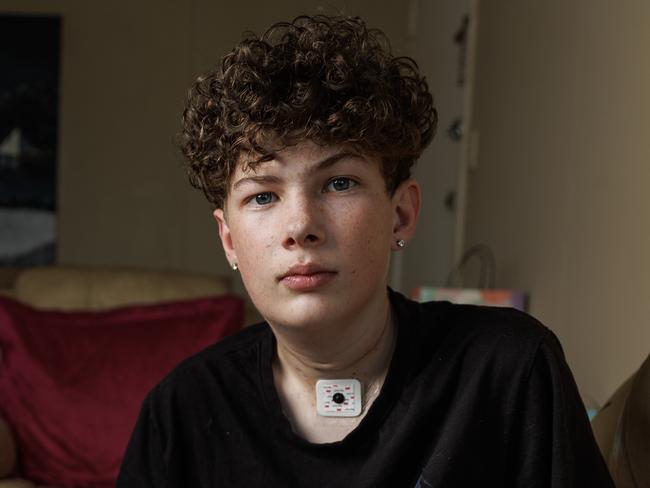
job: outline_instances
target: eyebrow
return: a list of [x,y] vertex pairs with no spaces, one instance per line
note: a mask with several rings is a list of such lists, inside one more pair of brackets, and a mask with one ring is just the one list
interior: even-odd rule
[[242,178],[233,184],[233,190],[235,190],[241,186],[248,183],[256,183],[260,184],[269,183],[277,183],[281,181],[281,178],[275,176],[267,175],[262,175],[258,176],[251,176]]
[[[348,157],[363,159],[366,160],[359,153],[348,151],[344,151],[330,156],[320,161],[309,170],[309,173],[316,173],[334,165],[341,160]],[[276,176],[270,175],[258,175],[254,176],[249,176],[240,179],[233,184],[233,190],[235,190],[241,186],[248,183],[257,183],[261,184],[268,183],[277,183],[282,181],[282,179]],[[272,158],[283,163],[283,159],[274,154]]]

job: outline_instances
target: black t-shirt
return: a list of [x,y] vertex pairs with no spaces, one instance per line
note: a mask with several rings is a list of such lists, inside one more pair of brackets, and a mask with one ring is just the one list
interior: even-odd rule
[[284,414],[273,382],[272,363],[276,342],[267,323],[249,327],[183,362],[147,396],[122,465],[117,488],[184,487],[359,487],[581,487],[614,487],[593,437],[586,413],[557,339],[551,331],[527,315],[511,309],[453,305],[446,302],[416,303],[390,290],[390,298],[397,325],[397,344],[382,391],[358,426],[341,441],[323,444],[310,443],[293,432]]

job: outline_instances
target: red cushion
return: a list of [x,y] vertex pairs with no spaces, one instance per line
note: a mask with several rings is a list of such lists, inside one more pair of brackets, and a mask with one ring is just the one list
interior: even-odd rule
[[240,328],[243,321],[243,301],[236,297],[220,297],[153,305],[134,306],[104,312],[74,312],[40,311],[6,298],[0,298],[0,411],[14,428],[19,448],[21,473],[24,477],[43,484],[65,487],[113,487],[124,451],[146,393],[181,360]]

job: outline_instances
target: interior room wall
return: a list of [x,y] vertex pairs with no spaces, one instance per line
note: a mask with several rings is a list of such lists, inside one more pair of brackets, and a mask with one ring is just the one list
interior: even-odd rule
[[650,286],[650,227],[647,223],[650,200],[646,182],[650,181],[650,138],[646,135],[650,122],[650,65],[647,61],[647,48],[650,44],[650,4],[646,2],[613,2],[606,0],[542,1],[489,0],[481,2],[478,30],[474,124],[479,136],[477,164],[469,176],[466,245],[485,242],[494,249],[498,264],[498,285],[531,292],[531,312],[558,334],[581,391],[601,404],[650,352],[649,300]]
[[182,2],[160,2],[152,0],[133,2],[90,2],[74,0],[1,0],[1,13],[58,14],[63,17],[63,31],[60,104],[58,196],[58,261],[70,264],[121,265],[196,271],[214,274],[230,273],[219,244],[209,205],[200,192],[192,189],[185,179],[181,158],[172,140],[178,130],[186,91],[194,79],[219,61],[220,57],[242,38],[242,32],[247,29],[259,31],[274,22],[317,11],[362,15],[368,24],[385,30],[393,41],[397,52],[404,51],[406,32],[406,11],[399,2],[361,0],[331,1],[321,10],[321,2],[295,0],[232,2],[197,0]]

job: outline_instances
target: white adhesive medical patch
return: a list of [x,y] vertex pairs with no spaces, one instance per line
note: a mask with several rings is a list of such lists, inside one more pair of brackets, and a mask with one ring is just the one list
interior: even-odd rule
[[362,410],[362,398],[361,383],[356,379],[321,379],[316,382],[317,410],[319,415],[333,417],[355,417],[360,415]]

